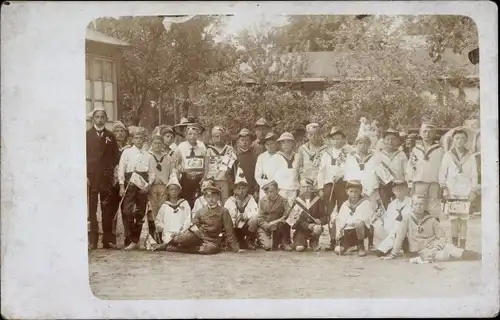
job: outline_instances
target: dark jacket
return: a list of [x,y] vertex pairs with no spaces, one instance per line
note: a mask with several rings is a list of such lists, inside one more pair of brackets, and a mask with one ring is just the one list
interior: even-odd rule
[[90,181],[90,188],[93,190],[104,191],[112,187],[114,183],[114,167],[119,163],[120,154],[117,142],[115,137],[111,131],[104,129],[103,136],[102,138],[98,136],[96,129],[93,127],[86,132],[86,145],[87,167],[87,177]]
[[[260,189],[255,179],[255,168],[257,160],[257,156],[253,148],[243,152],[240,148],[236,148],[235,151],[237,156],[237,160],[235,162],[233,172],[236,173],[238,166],[240,166],[247,181],[249,185],[249,194],[252,194]],[[235,176],[235,174],[232,175]]]

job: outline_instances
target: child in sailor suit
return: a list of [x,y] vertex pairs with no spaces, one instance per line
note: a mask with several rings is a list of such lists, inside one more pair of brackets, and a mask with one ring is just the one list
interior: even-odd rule
[[232,196],[225,202],[224,207],[228,210],[233,222],[234,230],[235,235],[240,245],[240,248],[255,249],[256,234],[258,226],[257,219],[258,211],[258,207],[257,203],[252,195],[248,194],[249,186],[241,168],[238,168],[235,180],[235,186],[234,195]]
[[[472,153],[464,147],[467,140],[467,133],[462,130],[456,130],[452,137],[454,145],[449,151],[444,154],[439,173],[439,181],[443,194],[443,198],[448,201],[451,200],[459,200],[473,202],[477,196],[477,192],[479,188],[476,159]],[[454,214],[449,216],[451,227],[451,234],[453,244],[464,249],[466,244],[467,228],[467,221],[471,212],[464,212]]]
[[439,183],[439,171],[445,151],[440,144],[434,142],[435,138],[435,133],[434,126],[425,122],[421,127],[420,134],[423,140],[415,145],[410,154],[407,166],[407,177],[409,186],[413,194],[426,196],[429,202],[427,209],[434,217],[440,218],[441,214],[441,199]]
[[179,197],[181,189],[181,187],[175,175],[170,180],[167,186],[167,195],[168,199],[161,206],[155,221],[156,230],[159,234],[159,242],[168,242],[172,239],[174,235],[181,233],[189,228],[191,221],[191,209],[187,201]]
[[408,195],[408,189],[405,181],[395,181],[394,183],[393,192],[396,198],[390,203],[384,217],[380,217],[373,222],[374,227],[376,225],[377,238],[383,239],[377,248],[377,255],[382,256],[388,253],[393,248],[397,230],[401,221],[409,214],[411,213],[411,199]]
[[280,195],[284,197],[291,202],[296,198],[299,187],[298,174],[298,156],[294,150],[295,146],[295,141],[292,133],[284,132],[277,141],[280,143],[281,150],[278,152],[278,156],[276,159],[276,167],[275,180],[278,184],[280,191]]
[[267,150],[258,156],[255,168],[255,179],[260,188],[259,199],[261,199],[266,195],[262,187],[270,181],[275,179],[276,172],[278,168],[277,164],[281,160],[277,157],[282,157],[276,152],[278,151],[277,138],[274,133],[268,133],[266,136],[265,143]]

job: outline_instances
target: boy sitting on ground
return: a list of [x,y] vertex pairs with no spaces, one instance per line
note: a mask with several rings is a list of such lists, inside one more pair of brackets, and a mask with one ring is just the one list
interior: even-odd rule
[[347,182],[346,188],[347,190],[348,200],[343,203],[336,218],[336,225],[337,227],[336,238],[339,244],[336,246],[335,251],[338,255],[344,255],[346,251],[352,247],[357,246],[358,250],[358,254],[361,258],[366,255],[364,240],[369,237],[370,229],[370,219],[372,212],[372,207],[368,198],[366,197],[361,197],[362,191],[362,186],[360,182],[355,180]]
[[258,232],[257,230],[259,244],[264,250],[269,251],[280,247],[287,251],[292,251],[290,232],[290,226],[285,221],[288,215],[290,207],[288,200],[279,195],[279,189],[277,183],[273,180],[263,184],[262,188],[266,195],[259,201],[258,224]]
[[316,193],[313,186],[314,182],[309,179],[302,179],[300,182],[300,196],[294,199],[291,212],[286,222],[295,230],[293,237],[293,246],[297,252],[302,252],[307,248],[308,244],[313,251],[320,251],[319,239],[323,231],[323,225],[327,225],[329,216],[326,211],[325,203],[321,199]]
[[228,210],[233,222],[235,235],[239,243],[240,247],[252,250],[256,249],[255,248],[254,244],[257,230],[257,222],[258,206],[253,196],[248,193],[249,189],[249,185],[243,173],[242,169],[238,167],[235,182],[234,195],[228,198],[224,206]]
[[398,255],[402,246],[404,239],[408,239],[410,257],[413,256],[410,262],[417,263],[427,263],[435,261],[446,261],[455,259],[468,260],[472,260],[481,259],[480,254],[462,249],[454,246],[446,241],[445,235],[439,223],[436,218],[431,216],[425,209],[427,200],[426,197],[417,195],[412,197],[412,210],[410,214],[404,217],[397,230],[393,249],[390,255],[382,259],[388,260],[395,259]]

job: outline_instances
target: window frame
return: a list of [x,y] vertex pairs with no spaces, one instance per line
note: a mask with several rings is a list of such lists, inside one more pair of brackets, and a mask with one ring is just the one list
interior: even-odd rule
[[[113,117],[108,117],[108,122],[117,121],[117,114],[118,110],[117,105],[117,59],[112,57],[95,54],[86,53],[85,58],[85,66],[86,70],[85,75],[85,83],[88,79],[89,83],[90,98],[88,98],[86,93],[85,99],[87,107],[87,101],[91,101],[90,102],[91,109],[95,108],[96,101],[101,102],[104,108],[106,103],[113,103]],[[98,60],[102,62],[102,80],[97,80],[93,79],[94,75],[93,76],[95,61]],[[102,95],[102,100],[95,99],[94,88],[94,81],[101,81]],[[107,100],[105,96],[105,82],[111,82],[113,86],[112,93],[112,100]],[[103,66],[107,62],[111,63],[111,81],[105,81],[104,72],[105,67]]]

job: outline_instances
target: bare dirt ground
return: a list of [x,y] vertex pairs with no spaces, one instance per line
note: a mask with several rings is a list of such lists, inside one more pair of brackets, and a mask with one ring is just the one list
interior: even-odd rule
[[[138,251],[132,252],[100,250],[89,252],[89,277],[93,294],[102,299],[241,299],[278,298],[286,299],[299,298],[380,298],[403,297],[407,298],[430,297],[455,297],[473,295],[480,286],[481,261],[468,261],[446,262],[422,265],[409,264],[408,260],[383,261],[372,254],[361,259],[356,255],[338,257],[332,252],[278,252],[249,251],[239,254],[227,252],[211,256],[204,256],[174,253]],[[481,252],[480,218],[472,218],[469,222],[469,229],[467,249]],[[328,244],[328,239],[325,233],[321,243]]]

